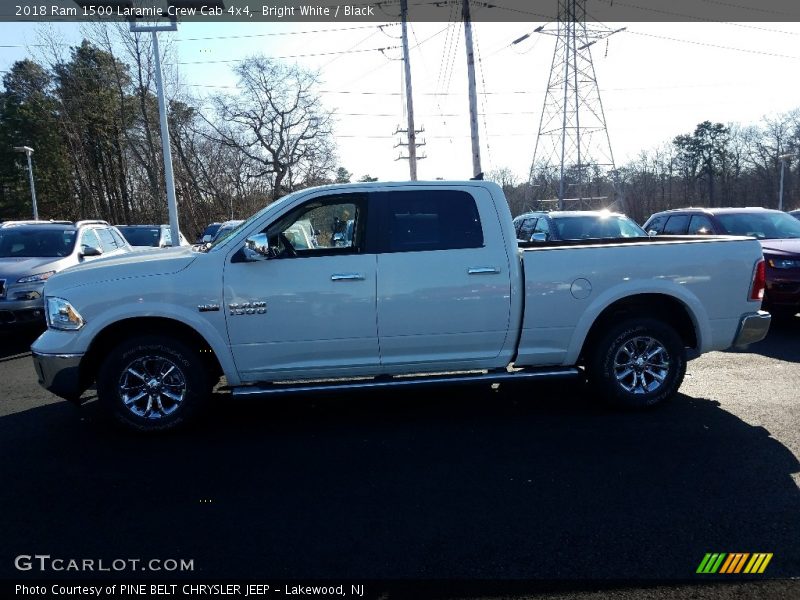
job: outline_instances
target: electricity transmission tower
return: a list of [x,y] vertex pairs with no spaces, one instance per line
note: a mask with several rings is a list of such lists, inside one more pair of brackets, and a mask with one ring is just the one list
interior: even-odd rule
[[[602,192],[602,182],[615,179],[614,160],[590,49],[596,42],[624,29],[614,30],[586,27],[586,0],[558,0],[558,24],[553,30],[541,25],[533,33],[556,36],[556,43],[530,173],[531,187],[540,188],[540,194],[557,193],[559,210],[565,209],[565,199],[575,209],[590,207]],[[513,43],[517,43],[529,36],[524,36]]]

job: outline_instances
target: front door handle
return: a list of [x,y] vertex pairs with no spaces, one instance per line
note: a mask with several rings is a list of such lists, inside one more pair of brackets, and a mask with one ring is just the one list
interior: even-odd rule
[[494,267],[469,267],[468,270],[468,274],[472,275],[475,274],[499,274],[501,269]]
[[361,281],[365,279],[364,275],[357,273],[341,273],[337,274],[331,274],[331,281]]

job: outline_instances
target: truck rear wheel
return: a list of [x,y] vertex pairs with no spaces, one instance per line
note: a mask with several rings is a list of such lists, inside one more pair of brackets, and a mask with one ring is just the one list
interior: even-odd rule
[[591,384],[604,398],[614,404],[630,408],[643,408],[653,406],[671,398],[675,395],[684,378],[686,367],[686,352],[682,340],[673,328],[659,320],[648,318],[631,318],[611,326],[601,336],[587,357],[587,373]]
[[195,412],[198,406],[210,393],[211,386],[203,362],[198,353],[182,341],[159,335],[144,335],[122,342],[111,351],[99,370],[97,378],[97,390],[99,399],[111,416],[128,428],[141,432],[165,431],[181,425]]

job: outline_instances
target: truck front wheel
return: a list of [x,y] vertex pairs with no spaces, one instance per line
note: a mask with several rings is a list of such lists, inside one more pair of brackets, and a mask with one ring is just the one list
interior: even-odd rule
[[144,335],[123,341],[110,352],[98,372],[97,381],[98,398],[112,417],[125,426],[141,432],[162,431],[173,428],[185,422],[210,393],[210,385],[203,362],[198,353],[182,341],[159,335]]
[[602,334],[588,354],[586,365],[590,383],[607,400],[615,404],[631,408],[643,408],[652,406],[669,399],[675,395],[684,378],[686,367],[686,352],[682,340],[672,327],[656,319],[644,318],[631,318],[612,325]]

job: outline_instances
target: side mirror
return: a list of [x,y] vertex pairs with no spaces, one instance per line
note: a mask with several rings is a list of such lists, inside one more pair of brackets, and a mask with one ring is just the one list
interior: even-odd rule
[[650,229],[652,230],[648,230],[647,233],[649,237],[654,237],[658,235],[658,233],[656,230]]
[[243,249],[244,256],[246,261],[251,262],[265,260],[270,258],[269,249],[269,241],[266,233],[259,233],[251,236],[246,239]]
[[86,245],[82,245],[80,253],[81,257],[91,257],[98,256],[102,255],[102,250],[91,246]]
[[212,241],[212,236],[208,234],[202,237],[202,243],[208,243]]
[[547,234],[543,232],[537,232],[532,234],[530,241],[533,242],[546,242],[547,240]]

